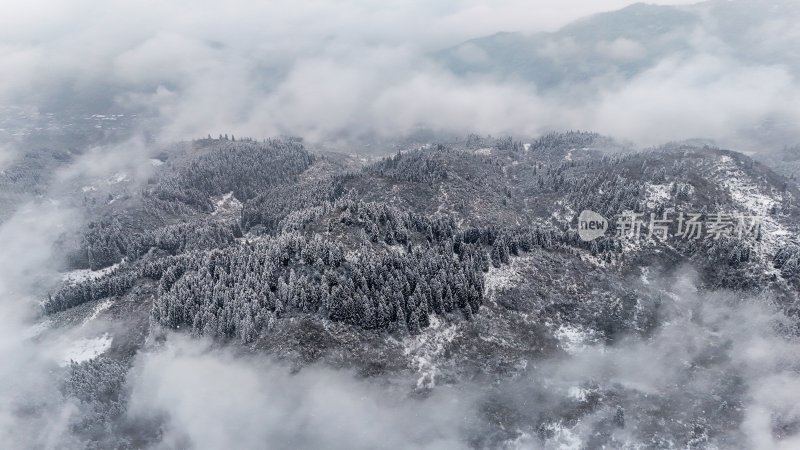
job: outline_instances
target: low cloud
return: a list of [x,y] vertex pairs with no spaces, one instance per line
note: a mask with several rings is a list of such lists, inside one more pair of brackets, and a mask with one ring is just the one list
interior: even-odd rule
[[76,218],[74,213],[50,202],[24,204],[15,215],[0,225],[0,244],[4,248],[0,255],[0,361],[0,397],[2,401],[0,408],[0,442],[11,448],[30,448],[34,447],[53,448],[60,442],[60,437],[64,433],[73,407],[64,401],[58,389],[59,381],[56,362],[47,350],[48,345],[35,340],[36,330],[33,323],[39,312],[38,302],[42,299],[43,287],[51,283],[56,275],[55,255],[52,245]]
[[[306,5],[244,4],[206,5],[203,9],[180,2],[129,5],[122,1],[91,3],[93,13],[40,0],[16,6],[2,19],[0,37],[0,99],[7,103],[47,108],[137,111],[152,119],[145,127],[167,141],[228,133],[260,137],[281,134],[301,135],[312,141],[364,136],[399,137],[421,126],[449,133],[487,133],[532,136],[551,130],[583,128],[613,135],[644,145],[700,137],[752,151],[800,140],[797,128],[798,70],[791,29],[783,12],[755,6],[751,23],[742,25],[737,17],[717,17],[696,6],[694,10],[703,21],[682,33],[645,40],[627,37],[598,41],[588,48],[568,37],[554,35],[535,50],[540,57],[550,57],[558,67],[581,69],[589,61],[598,68],[587,77],[556,89],[508,76],[451,73],[431,57],[438,50],[499,31],[551,31],[583,15],[627,5],[625,1],[540,3],[533,12],[528,3],[511,0],[490,6],[475,2],[430,5],[396,4],[373,7],[357,2]],[[459,58],[471,63],[486,62],[487,51],[468,43],[458,49]],[[22,23],[36,23],[32,28],[18,26]]]
[[[595,104],[590,104],[578,121],[613,135],[620,135],[648,145],[653,145],[671,140],[688,139],[696,137],[714,139],[728,145],[743,147],[748,150],[766,150],[757,146],[769,139],[752,132],[766,121],[774,120],[785,124],[796,123],[800,117],[800,113],[795,106],[800,98],[800,88],[795,77],[781,66],[745,66],[733,59],[702,55],[688,58],[667,59],[629,81],[602,93]],[[794,129],[789,134],[797,139],[799,130]]]
[[229,350],[212,348],[208,342],[173,334],[162,349],[141,355],[130,376],[133,385],[129,414],[134,419],[164,417],[163,435],[158,448],[188,447],[198,449],[239,448],[334,448],[351,449],[415,447],[428,449],[467,448],[464,438],[475,419],[471,396],[445,387],[424,400],[409,399],[401,389],[393,391],[376,380],[356,379],[351,373],[318,367],[308,367],[293,375],[285,365],[255,356],[236,356]]
[[51,174],[42,174],[44,178],[51,178],[52,186],[40,186],[44,193],[41,197],[21,204],[0,226],[0,327],[0,443],[9,448],[82,448],[81,442],[73,433],[73,426],[82,414],[76,399],[65,397],[61,388],[68,371],[65,367],[69,357],[79,355],[86,349],[81,346],[95,338],[98,331],[108,330],[108,324],[98,320],[89,325],[67,321],[62,317],[43,317],[41,303],[61,280],[64,260],[63,242],[75,234],[86,221],[79,208],[71,207],[69,183],[94,177],[106,177],[121,169],[128,170],[136,181],[145,176],[144,168],[151,165],[139,162],[145,155],[135,142],[88,151]]
[[[675,283],[661,282],[668,291],[659,321],[663,324],[651,337],[626,339],[611,346],[589,346],[567,359],[543,365],[528,384],[516,385],[520,395],[542,394],[534,382],[544,382],[549,389],[563,396],[585,389],[607,399],[606,406],[589,413],[570,431],[584,442],[590,441],[596,427],[615,415],[617,406],[624,412],[624,425],[613,431],[619,442],[648,442],[650,438],[673,439],[677,436],[695,436],[697,444],[724,447],[744,444],[752,448],[793,448],[800,438],[794,427],[800,423],[800,411],[796,408],[800,379],[800,348],[787,332],[793,324],[768,297],[742,298],[735,292],[696,292],[692,274],[686,274]],[[661,411],[656,417],[651,414],[653,410]],[[661,436],[649,435],[660,430]],[[786,431],[775,432],[783,425]]]
[[794,431],[800,420],[797,400],[800,395],[800,348],[785,332],[791,322],[768,297],[742,298],[732,292],[699,292],[691,272],[674,280],[650,281],[664,291],[659,326],[650,337],[630,336],[611,344],[596,343],[572,349],[569,354],[538,362],[529,370],[491,385],[479,385],[464,380],[452,385],[441,385],[425,396],[413,396],[413,380],[356,377],[347,371],[311,366],[294,373],[286,366],[267,357],[240,353],[183,335],[171,334],[162,347],[140,354],[129,376],[131,391],[129,419],[143,422],[159,420],[164,433],[156,448],[188,447],[193,448],[375,448],[469,448],[483,441],[511,448],[560,448],[566,444],[594,446],[601,435],[614,445],[641,445],[658,442],[694,440],[694,445],[725,447],[744,444],[754,448],[793,448],[800,438]]

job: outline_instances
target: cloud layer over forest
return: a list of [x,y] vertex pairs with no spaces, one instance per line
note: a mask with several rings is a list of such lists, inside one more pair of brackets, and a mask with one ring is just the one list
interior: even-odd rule
[[[230,133],[259,137],[281,134],[299,135],[314,140],[371,136],[398,137],[421,127],[452,133],[507,133],[532,136],[553,129],[590,129],[646,145],[689,138],[708,138],[749,151],[797,137],[799,93],[796,41],[797,8],[789,2],[722,2],[684,8],[697,20],[666,34],[614,38],[614,21],[636,22],[636,8],[605,20],[572,24],[573,35],[534,33],[551,32],[584,15],[628,5],[623,1],[526,2],[510,0],[488,6],[475,2],[394,2],[377,5],[361,2],[242,3],[206,4],[202,8],[180,2],[84,2],[72,6],[48,1],[19,2],[0,21],[0,102],[46,110],[135,111],[153,119],[147,127],[166,140]],[[547,70],[583,73],[589,63],[590,73],[558,89],[504,72],[459,73],[436,57],[440,50],[456,47],[460,56],[473,63],[487,57],[485,48],[464,41],[507,31],[520,32],[537,42],[533,48],[516,53],[534,52],[537,59],[550,54]],[[599,35],[591,47],[580,39],[580,32]]]

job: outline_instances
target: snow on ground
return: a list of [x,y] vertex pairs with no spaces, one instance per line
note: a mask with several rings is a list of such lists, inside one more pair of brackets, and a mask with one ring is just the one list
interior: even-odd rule
[[84,192],[96,191],[98,189],[94,186],[89,185],[81,187],[83,193]]
[[776,199],[762,192],[760,188],[749,180],[749,177],[740,170],[726,157],[728,161],[724,163],[720,166],[720,171],[724,171],[726,175],[720,181],[723,187],[727,189],[734,201],[748,213],[757,214],[766,214],[772,207],[781,204]]
[[408,337],[403,340],[404,354],[412,360],[419,375],[417,382],[417,388],[434,388],[439,371],[436,364],[438,358],[458,335],[457,324],[446,324],[434,315],[430,315],[430,325],[418,335]]
[[568,389],[567,393],[568,397],[581,402],[586,401],[589,394],[593,392],[593,390],[579,387],[577,386],[573,386]]
[[[394,254],[399,255],[403,255],[407,253],[406,247],[400,244],[395,244],[391,245],[386,245],[387,250],[388,250]],[[358,259],[358,255],[356,254],[354,259]]]
[[213,216],[220,214],[228,214],[237,213],[241,210],[242,204],[240,201],[233,196],[233,192],[229,192],[229,193],[211,198],[212,202],[214,202],[214,211],[210,214]]
[[641,279],[642,284],[647,285],[651,284],[650,283],[649,276],[649,267],[642,267],[641,270],[640,281]]
[[545,424],[545,429],[551,433],[551,437],[546,440],[544,448],[547,449],[572,450],[578,450],[584,448],[582,440],[568,427],[559,422]]
[[348,250],[344,255],[344,259],[349,262],[352,263],[358,262],[361,258],[358,252],[354,250]]
[[555,203],[556,208],[557,207],[551,215],[551,218],[555,221],[560,224],[566,224],[571,223],[574,218],[578,215],[570,206],[560,200]]
[[109,184],[119,183],[127,181],[129,179],[127,174],[124,172],[119,172],[115,174],[112,177],[107,180]]
[[84,281],[97,279],[116,270],[120,266],[120,262],[111,266],[99,270],[79,269],[63,273],[62,278],[63,282],[72,284],[76,284]]
[[84,326],[93,320],[96,319],[99,314],[108,309],[109,309],[112,304],[112,302],[109,298],[96,306],[92,312],[92,314],[87,317],[81,325]]
[[101,336],[92,338],[80,338],[71,343],[65,350],[61,358],[61,366],[69,365],[70,361],[79,362],[88,361],[98,356],[110,348],[113,339],[107,332]]
[[449,196],[448,192],[444,188],[444,183],[440,183],[438,196],[440,203],[437,210],[434,214],[443,214],[447,212],[449,200]]
[[522,279],[520,272],[521,269],[531,261],[531,256],[520,256],[511,258],[510,264],[504,265],[499,268],[492,266],[489,267],[489,271],[484,276],[484,297],[493,301],[496,293],[501,292],[519,283]]
[[565,324],[560,326],[554,333],[554,337],[558,340],[561,347],[569,354],[575,354],[587,348],[591,345],[597,342],[597,338],[592,330],[583,329],[573,325],[569,325]]
[[479,155],[491,155],[493,150],[492,148],[482,148],[474,151],[474,154]]
[[783,200],[780,194],[773,192],[766,192],[760,187],[745,173],[737,166],[731,157],[723,156],[717,168],[716,179],[729,193],[743,214],[760,217],[762,233],[762,249],[766,252],[768,257],[780,248],[786,246],[792,234],[769,213],[774,206],[780,206]]
[[164,164],[164,162],[160,160],[155,158],[154,158],[149,159],[149,160],[152,166],[158,167]]
[[671,184],[647,184],[645,200],[648,209],[654,209],[660,205],[667,204],[671,198]]

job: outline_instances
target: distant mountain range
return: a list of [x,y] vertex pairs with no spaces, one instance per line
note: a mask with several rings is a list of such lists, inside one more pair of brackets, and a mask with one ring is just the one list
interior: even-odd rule
[[[669,58],[687,58],[700,52],[734,58],[743,62],[783,66],[800,75],[800,52],[787,36],[781,36],[783,23],[795,23],[800,15],[800,5],[792,1],[721,1],[705,2],[690,6],[663,6],[638,3],[617,11],[598,14],[572,23],[555,32],[530,34],[516,33],[501,33],[468,41],[438,53],[438,60],[458,75],[488,75],[531,81],[540,89],[546,91],[613,77],[628,79]],[[765,33],[775,33],[774,39],[767,41],[760,38]],[[770,25],[775,27],[773,32],[765,31]]]

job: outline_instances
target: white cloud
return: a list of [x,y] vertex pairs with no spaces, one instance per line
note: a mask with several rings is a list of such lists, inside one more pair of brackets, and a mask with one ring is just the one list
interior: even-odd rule
[[585,126],[632,139],[641,143],[653,145],[671,140],[705,137],[717,140],[724,144],[760,150],[755,142],[750,142],[746,133],[767,118],[778,118],[791,123],[800,119],[800,113],[795,106],[800,98],[800,88],[793,76],[780,66],[747,66],[731,59],[706,56],[699,56],[686,59],[668,59],[624,84],[604,92],[597,103],[589,105],[582,120]]
[[11,448],[53,448],[54,443],[49,441],[58,439],[72,410],[71,406],[64,404],[58,389],[58,375],[54,370],[56,363],[45,350],[47,345],[31,339],[29,328],[38,311],[39,291],[36,286],[45,285],[55,274],[53,243],[76,220],[75,213],[46,201],[23,205],[15,215],[0,225],[0,244],[4,248],[0,255],[0,361],[0,400],[0,442]]
[[[217,3],[96,1],[86,0],[79,4],[35,0],[12,4],[0,20],[0,98],[7,103],[43,104],[86,102],[90,108],[98,93],[111,92],[119,107],[141,107],[158,116],[164,139],[182,139],[223,132],[260,137],[276,133],[295,134],[318,139],[375,132],[397,134],[422,124],[456,132],[535,134],[544,130],[581,127],[646,141],[698,136],[722,137],[739,144],[743,128],[752,128],[767,117],[794,120],[786,105],[797,93],[797,80],[772,68],[726,58],[728,50],[707,32],[693,37],[696,52],[723,53],[709,58],[669,59],[621,87],[614,73],[600,73],[560,95],[540,93],[535,86],[498,79],[459,79],[435,67],[428,58],[429,52],[494,32],[551,30],[585,14],[626,6],[630,1],[564,1],[440,2],[319,2],[288,5],[276,3]],[[579,47],[573,40],[549,41],[551,56],[560,62],[578,61],[590,52],[613,61],[637,61],[647,54],[647,44],[622,38],[597,43],[595,49]],[[786,23],[774,20],[747,31],[756,38],[786,28]],[[461,57],[473,61],[486,60],[486,51],[468,43],[459,50]],[[788,47],[788,40],[769,37],[779,51]],[[708,70],[705,79],[693,79],[689,71]],[[746,108],[732,104],[744,93]],[[764,82],[754,87],[745,77]],[[672,88],[676,95],[663,95]]]
[[141,355],[132,373],[132,389],[129,414],[134,418],[167,417],[160,445],[165,448],[186,447],[197,449],[237,448],[241,449],[272,448],[335,448],[352,449],[412,447],[430,449],[467,448],[463,432],[473,418],[471,396],[442,389],[422,401],[408,398],[401,392],[393,393],[368,380],[357,379],[350,373],[309,366],[292,375],[288,367],[267,359],[237,356],[228,350],[214,349],[208,343],[173,334],[162,349]]
[[646,55],[646,50],[643,45],[633,40],[623,38],[619,38],[610,42],[604,41],[597,44],[597,49],[600,54],[608,57],[614,60],[619,60],[624,61],[640,59]]
[[459,58],[463,61],[470,64],[480,64],[488,61],[488,55],[485,51],[475,44],[471,42],[458,46],[456,52]]

